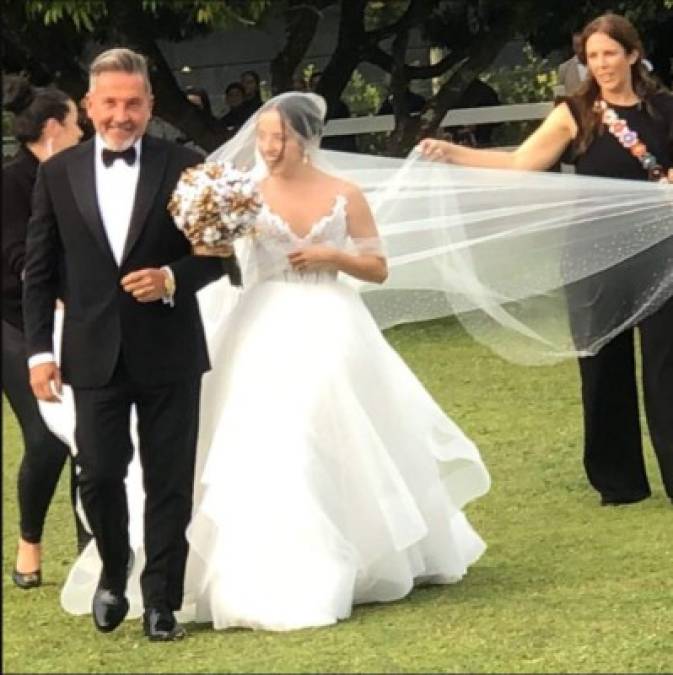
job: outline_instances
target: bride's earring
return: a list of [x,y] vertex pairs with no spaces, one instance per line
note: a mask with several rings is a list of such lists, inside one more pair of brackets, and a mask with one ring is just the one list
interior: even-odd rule
[[304,152],[302,160],[303,164],[308,164],[309,162],[309,156],[308,152]]

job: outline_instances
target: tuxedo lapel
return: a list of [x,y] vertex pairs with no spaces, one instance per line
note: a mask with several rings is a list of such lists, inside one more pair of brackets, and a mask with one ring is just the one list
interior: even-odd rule
[[83,218],[101,249],[114,260],[113,254],[106,235],[98,204],[95,177],[94,142],[92,138],[80,146],[67,166],[68,177],[75,200]]
[[149,136],[144,136],[140,158],[140,169],[137,189],[128,232],[122,256],[121,266],[125,261],[141,234],[164,176],[167,160],[167,146],[156,142]]

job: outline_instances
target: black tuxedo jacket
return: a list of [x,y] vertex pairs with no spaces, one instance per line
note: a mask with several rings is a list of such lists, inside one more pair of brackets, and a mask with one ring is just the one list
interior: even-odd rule
[[[234,280],[239,273],[235,258],[224,259],[191,255],[191,245],[175,225],[166,207],[182,170],[203,160],[195,151],[149,136],[143,137],[139,177],[130,224],[121,263],[116,262],[106,236],[97,201],[95,184],[94,139],[62,152],[40,166],[33,198],[33,208],[27,231],[23,310],[28,356],[52,350],[53,315],[60,269],[64,276],[62,286],[65,311],[61,357],[62,379],[76,388],[103,387],[110,379],[120,355],[132,379],[149,387],[199,375],[210,368],[207,349],[195,292],[227,272]],[[120,279],[133,270],[170,265],[177,283],[173,307],[160,301],[142,304],[121,288]]]

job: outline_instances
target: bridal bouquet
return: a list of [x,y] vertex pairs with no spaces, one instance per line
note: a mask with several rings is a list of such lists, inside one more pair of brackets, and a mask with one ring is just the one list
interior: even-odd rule
[[168,205],[168,209],[178,227],[192,244],[193,253],[199,255],[227,257],[233,253],[232,243],[237,238],[252,233],[256,219],[262,205],[256,185],[248,173],[238,170],[229,163],[206,162],[186,169],[182,174]]

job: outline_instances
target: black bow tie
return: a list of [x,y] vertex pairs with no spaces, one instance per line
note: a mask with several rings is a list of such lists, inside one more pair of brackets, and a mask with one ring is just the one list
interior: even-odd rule
[[122,151],[117,152],[106,148],[102,148],[102,159],[103,163],[106,167],[110,167],[116,159],[122,159],[130,166],[134,164],[136,157],[136,150],[134,146],[132,146]]

